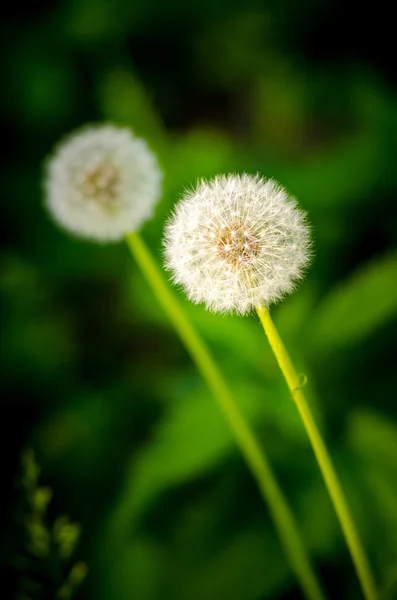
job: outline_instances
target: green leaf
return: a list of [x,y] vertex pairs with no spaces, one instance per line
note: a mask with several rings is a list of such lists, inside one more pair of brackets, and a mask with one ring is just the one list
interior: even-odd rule
[[102,587],[105,591],[104,600],[111,598],[138,598],[142,600],[154,600],[164,597],[164,589],[168,590],[166,596],[178,600],[198,600],[204,598],[226,598],[230,600],[255,599],[282,589],[292,576],[275,533],[266,529],[264,520],[254,520],[242,530],[233,521],[229,525],[233,532],[225,537],[223,507],[219,500],[219,486],[186,507],[172,523],[172,531],[165,539],[152,533],[148,539],[140,533],[133,538],[119,554],[113,556],[112,563],[104,570]]
[[[287,581],[291,574],[276,538],[268,532],[260,529],[255,531],[246,531],[233,536],[220,551],[198,564],[191,560],[187,563],[182,576],[173,582],[174,588],[172,597],[178,599],[200,600],[204,598],[226,598],[230,600],[252,600],[273,594],[284,588]],[[179,549],[179,555],[186,551],[186,546]]]
[[378,467],[388,468],[392,468],[397,472],[397,424],[384,416],[368,410],[360,410],[354,412],[350,418],[348,429],[348,437],[349,443],[356,453],[370,461]]
[[99,572],[101,595],[101,600],[111,600],[115,598],[122,600],[155,600],[162,597],[162,591],[167,562],[167,556],[160,544],[142,537],[136,537],[128,547],[110,563],[106,562],[106,568]]
[[[220,173],[233,170],[237,161],[236,153],[232,139],[223,132],[215,129],[193,129],[175,141],[169,164],[170,178],[175,184],[175,189],[180,194],[186,186],[191,186],[195,184],[197,179],[212,177]],[[178,196],[175,195],[175,202]]]
[[[234,438],[219,407],[197,376],[179,380],[179,389],[174,388],[164,392],[178,398],[172,405],[149,443],[134,460],[126,479],[126,483],[116,508],[111,518],[108,530],[117,545],[123,544],[129,529],[133,526],[139,516],[160,493],[174,486],[190,480],[215,467],[232,452],[239,452]],[[248,383],[235,382],[233,386],[238,405],[246,420],[252,423],[265,420],[281,428],[281,439],[283,433],[306,444],[304,432],[292,403],[283,388],[267,388],[265,392],[260,388]],[[266,452],[266,440],[263,440],[263,447]]]
[[[363,484],[367,493],[370,506],[366,503],[368,516],[367,523],[372,532],[373,544],[372,542],[373,552],[377,554],[379,563],[384,571],[394,562],[397,554],[397,513],[396,509],[397,487],[397,426],[394,422],[380,414],[367,410],[357,410],[351,415],[348,426],[347,435],[349,447],[354,452]],[[373,543],[378,539],[382,540],[382,544]],[[356,466],[355,472],[359,472]]]
[[383,325],[397,313],[397,254],[392,254],[366,265],[327,296],[320,305],[314,315],[308,329],[310,347],[316,352],[335,351],[346,345],[352,345],[361,340]]
[[162,147],[166,142],[166,134],[161,121],[148,94],[141,83],[131,72],[124,69],[119,68],[110,70],[100,77],[98,89],[99,103],[104,117],[121,125],[131,127],[134,133],[147,139],[156,146]]

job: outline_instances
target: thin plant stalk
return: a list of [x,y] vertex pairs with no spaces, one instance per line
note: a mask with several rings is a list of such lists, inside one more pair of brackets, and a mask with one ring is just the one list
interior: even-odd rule
[[134,232],[126,236],[126,241],[142,272],[164,310],[168,316],[208,386],[213,393],[226,419],[249,468],[257,483],[263,498],[268,506],[290,564],[308,600],[325,600],[323,593],[311,565],[299,532],[290,509],[276,481],[267,458],[251,429],[240,412],[234,397],[208,349],[185,315],[179,303],[169,287],[148,248],[138,233]]
[[266,307],[256,309],[267,337],[303,422],[337,515],[353,561],[364,596],[367,600],[378,600],[378,596],[373,575],[365,552],[352,518],[345,495],[325,444],[317,427],[302,389],[302,384],[275,326]]

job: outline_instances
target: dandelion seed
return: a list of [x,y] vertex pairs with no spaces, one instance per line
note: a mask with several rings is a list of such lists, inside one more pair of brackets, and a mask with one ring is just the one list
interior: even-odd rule
[[[268,306],[292,291],[297,280],[301,278],[310,260],[310,237],[305,215],[296,205],[296,201],[275,181],[257,176],[241,175],[217,176],[210,182],[202,181],[194,191],[186,193],[176,208],[165,229],[165,254],[166,266],[172,273],[173,282],[182,285],[191,300],[197,303],[204,302],[209,310],[216,312],[233,312],[245,314],[259,306]],[[195,260],[185,260],[188,253]]]
[[144,221],[152,215],[154,207],[160,197],[161,175],[156,158],[144,140],[137,138],[127,129],[109,125],[98,125],[84,128],[72,134],[60,143],[47,165],[45,182],[46,204],[54,220],[65,229],[77,235],[101,241],[117,241],[130,232],[138,230]]

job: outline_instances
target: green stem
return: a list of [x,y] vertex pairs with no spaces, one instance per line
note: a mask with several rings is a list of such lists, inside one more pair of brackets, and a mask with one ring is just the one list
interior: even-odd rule
[[269,462],[239,410],[228,386],[216,365],[209,351],[185,315],[181,307],[163,277],[149,250],[138,233],[131,233],[126,238],[126,242],[159,302],[170,319],[181,339],[215,397],[227,421],[239,447],[258,485],[263,498],[268,505],[290,564],[296,575],[307,598],[311,600],[324,600],[324,596],[313,571],[292,514],[272,472]]
[[257,308],[257,312],[272,349],[295,402],[305,427],[340,523],[359,579],[364,596],[368,600],[379,600],[370,566],[356,529],[342,488],[327,449],[316,425],[304,394],[301,388],[301,382],[274,324],[267,308]]

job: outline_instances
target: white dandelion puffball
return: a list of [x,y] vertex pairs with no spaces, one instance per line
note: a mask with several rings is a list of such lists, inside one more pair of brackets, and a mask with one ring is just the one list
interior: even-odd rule
[[47,165],[45,184],[46,204],[55,221],[69,232],[99,241],[117,241],[126,234],[139,229],[143,222],[151,216],[160,195],[161,181],[161,173],[155,156],[148,147],[145,141],[136,137],[127,129],[109,125],[98,125],[84,128],[72,134],[60,143]]
[[256,307],[268,306],[293,290],[295,282],[301,278],[309,262],[311,245],[309,230],[305,215],[296,205],[296,201],[274,180],[244,174],[238,175],[218,176],[210,182],[201,181],[195,190],[187,192],[178,204],[165,229],[165,256],[166,268],[171,271],[173,281],[183,287],[191,300],[196,303],[205,303],[207,308],[215,312],[247,314]]

